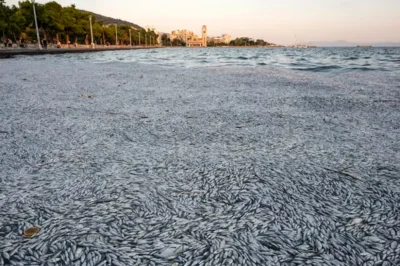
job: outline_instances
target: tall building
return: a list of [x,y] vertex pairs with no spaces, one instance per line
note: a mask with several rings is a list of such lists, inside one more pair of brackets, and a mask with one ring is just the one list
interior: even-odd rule
[[204,25],[202,27],[202,32],[203,46],[206,47],[207,47],[207,27],[208,26]]
[[202,33],[201,37],[195,34],[191,31],[185,30],[180,30],[172,31],[171,36],[171,40],[178,39],[184,42],[185,42],[187,47],[207,47],[207,28],[204,24],[202,27]]

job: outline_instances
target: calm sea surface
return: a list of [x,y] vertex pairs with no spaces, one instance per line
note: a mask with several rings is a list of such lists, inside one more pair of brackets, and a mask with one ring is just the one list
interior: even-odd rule
[[244,66],[261,67],[275,67],[305,71],[322,72],[363,71],[377,71],[400,72],[400,47],[394,48],[318,48],[314,49],[270,48],[170,48],[143,50],[121,51],[81,54],[74,54],[58,55],[53,57],[58,58],[88,60],[94,62],[135,62],[170,67]]

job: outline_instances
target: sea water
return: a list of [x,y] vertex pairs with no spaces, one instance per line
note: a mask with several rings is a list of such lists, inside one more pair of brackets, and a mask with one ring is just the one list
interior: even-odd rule
[[[225,48],[174,48],[152,49],[142,49],[126,51],[111,51],[95,53],[79,54],[68,54],[52,56],[40,56],[43,58],[49,58],[77,60],[87,60],[93,62],[121,62],[130,63],[134,62],[169,67],[207,67],[211,66],[268,67],[275,67],[302,71],[323,72],[371,71],[400,72],[400,47],[385,48],[381,47],[363,48],[324,48],[304,49],[282,48]],[[32,57],[31,60],[37,60],[37,57]]]

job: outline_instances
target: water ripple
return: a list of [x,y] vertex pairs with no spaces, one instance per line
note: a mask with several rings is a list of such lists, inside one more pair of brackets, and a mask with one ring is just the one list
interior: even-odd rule
[[400,47],[395,48],[373,48],[369,49],[355,48],[328,48],[306,49],[297,49],[279,48],[275,49],[265,48],[178,48],[151,49],[147,50],[114,51],[86,54],[68,54],[51,56],[31,57],[30,60],[65,60],[72,61],[79,60],[95,62],[111,62],[134,63],[161,65],[164,67],[196,67],[223,66],[254,67],[273,67],[284,68],[302,71],[324,72],[357,71],[381,71],[400,72]]

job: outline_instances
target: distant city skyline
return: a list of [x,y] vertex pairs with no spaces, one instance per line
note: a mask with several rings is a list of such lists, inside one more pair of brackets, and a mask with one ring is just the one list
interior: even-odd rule
[[[64,6],[75,4],[77,8],[133,22],[142,26],[151,25],[161,32],[168,32],[179,29],[187,29],[199,34],[201,25],[208,25],[208,36],[218,36],[228,32],[233,38],[242,37],[260,38],[272,42],[282,44],[288,44],[316,42],[334,42],[338,40],[344,40],[354,43],[368,43],[387,42],[400,43],[400,0],[304,0],[283,0],[279,1],[259,0],[236,1],[232,0],[207,0],[197,1],[175,0],[150,0],[142,1],[120,0],[57,0],[57,2]],[[18,0],[6,0],[7,5],[18,5]],[[43,3],[50,2],[45,0],[36,0],[36,2]]]

